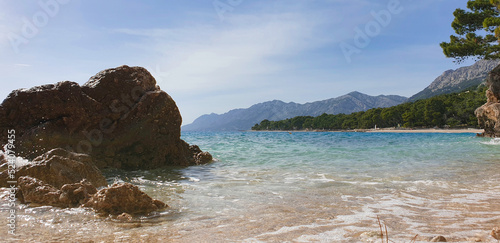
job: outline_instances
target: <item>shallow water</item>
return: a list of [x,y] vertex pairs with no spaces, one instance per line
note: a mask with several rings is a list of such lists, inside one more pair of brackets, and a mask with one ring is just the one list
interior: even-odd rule
[[[189,144],[198,144],[202,150],[210,151],[218,161],[208,165],[180,168],[169,168],[139,172],[105,171],[109,181],[126,181],[137,185],[152,197],[166,202],[171,207],[165,211],[141,217],[126,223],[107,218],[100,218],[88,209],[61,209],[50,207],[32,207],[18,205],[16,236],[9,239],[36,242],[56,241],[173,242],[369,242],[379,241],[377,216],[387,226],[390,239],[396,242],[409,242],[417,233],[419,242],[436,235],[443,235],[450,241],[466,241],[472,238],[481,238],[485,241],[497,242],[487,235],[492,228],[500,226],[500,141],[475,137],[475,134],[401,134],[379,133],[322,133],[234,132],[230,133],[183,133],[183,137]],[[1,215],[7,223],[8,205],[3,201]],[[0,229],[7,233],[6,222]]]

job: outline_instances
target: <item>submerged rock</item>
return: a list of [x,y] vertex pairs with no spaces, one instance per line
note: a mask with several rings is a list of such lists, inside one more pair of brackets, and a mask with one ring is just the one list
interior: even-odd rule
[[486,84],[489,88],[486,92],[487,99],[487,103],[480,107],[475,110],[475,114],[478,119],[478,122],[481,128],[484,128],[484,133],[481,134],[481,136],[492,137],[500,137],[500,65],[499,65],[489,73],[488,78],[487,76]]
[[106,188],[101,189],[95,194],[92,197],[84,206],[94,208],[98,213],[115,215],[119,215],[124,213],[129,214],[143,214],[148,213],[162,209],[169,206],[158,200],[153,199],[144,192],[140,191],[138,187],[129,183],[123,183],[121,184],[114,184]]
[[116,215],[116,220],[124,222],[129,222],[133,220],[133,216],[127,213],[123,213],[121,214],[117,216]]
[[447,242],[447,239],[443,236],[437,236],[433,237],[430,241],[431,242]]
[[16,133],[15,150],[17,156],[33,159],[55,148],[60,148],[90,155],[98,168],[152,169],[168,165],[180,165],[184,166],[210,162],[211,156],[198,150],[190,148],[189,144],[180,139],[180,129],[182,118],[174,100],[157,86],[154,78],[145,68],[122,66],[99,72],[83,85],[68,81],[26,89],[15,90],[6,98],[0,106],[0,145],[6,145],[8,136],[7,131],[14,128]]
[[[40,180],[58,189],[62,187],[66,184],[78,183],[84,179],[85,179],[95,187],[107,186],[106,180],[99,169],[94,164],[92,158],[88,155],[69,152],[63,149],[58,148],[49,151],[46,153],[36,158],[30,163],[16,169],[16,177],[27,176]],[[8,171],[2,171],[0,174],[0,185],[7,188],[8,175],[9,177]]]

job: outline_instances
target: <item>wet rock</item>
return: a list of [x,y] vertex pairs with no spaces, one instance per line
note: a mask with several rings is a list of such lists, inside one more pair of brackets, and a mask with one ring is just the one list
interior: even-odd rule
[[43,205],[56,206],[60,207],[64,205],[59,200],[61,193],[62,192],[53,186],[46,183],[38,179],[26,176],[18,177],[18,187],[22,194],[20,198],[23,203],[33,203]]
[[84,179],[80,183],[70,184],[65,185],[60,189],[61,193],[59,199],[62,204],[68,207],[76,207],[85,203],[90,199],[92,195],[96,193],[97,191],[96,187]]
[[96,194],[97,190],[94,186],[84,179],[81,182],[72,184],[66,184],[59,190],[53,186],[46,183],[38,179],[27,176],[18,177],[18,184],[20,192],[20,200],[24,203],[36,203],[34,204],[62,207],[76,207],[88,201],[92,194]]
[[490,72],[486,80],[486,84],[489,88],[486,92],[487,99],[487,103],[480,107],[475,110],[475,114],[478,119],[478,122],[481,128],[484,128],[484,132],[479,136],[494,137],[500,137],[500,64]]
[[143,192],[136,186],[129,183],[123,183],[121,184],[114,184],[106,188],[101,189],[95,194],[92,197],[84,206],[87,207],[91,207],[97,212],[103,214],[119,215],[124,213],[131,214],[144,214],[159,210],[169,206],[160,201],[153,199]]
[[16,155],[31,160],[55,148],[60,148],[90,155],[98,168],[145,169],[152,169],[168,165],[180,165],[185,166],[211,162],[209,154],[198,152],[194,153],[188,144],[180,139],[180,129],[182,118],[174,100],[157,86],[154,78],[145,68],[123,66],[99,72],[83,85],[68,81],[26,89],[16,90],[10,93],[0,106],[0,146],[6,145],[8,129],[16,129]]
[[118,220],[124,222],[129,222],[133,220],[133,216],[127,213],[123,213],[119,215],[115,218]]
[[22,203],[60,207],[76,207],[80,206],[91,207],[98,213],[102,214],[119,215],[115,218],[121,221],[130,221],[133,219],[132,215],[137,214],[144,214],[159,210],[168,207],[166,204],[158,200],[153,199],[139,189],[138,187],[128,183],[116,184],[98,191],[92,184],[85,180],[78,183],[66,184],[60,189],[46,183],[41,180],[27,176],[18,177],[18,184],[20,192],[18,197]]
[[433,237],[430,241],[431,242],[447,242],[447,239],[443,236],[435,236],[437,237]]
[[[94,164],[92,158],[88,155],[69,152],[63,149],[58,148],[49,151],[46,153],[36,158],[30,163],[21,167],[17,168],[15,174],[17,177],[26,176],[32,177],[40,180],[58,189],[67,184],[78,183],[84,179],[86,180],[95,187],[101,187],[107,185],[106,179]],[[8,171],[0,172],[0,185],[7,188],[8,175],[9,177]]]
[[213,159],[212,155],[210,153],[201,151],[201,150],[198,146],[194,145],[193,145],[189,147],[189,148],[193,155],[196,164],[205,164],[211,162]]
[[0,172],[4,171],[8,169],[8,163],[7,159],[2,150],[0,150]]
[[497,240],[499,240],[500,242],[500,228],[498,227],[494,228],[491,232],[490,235]]

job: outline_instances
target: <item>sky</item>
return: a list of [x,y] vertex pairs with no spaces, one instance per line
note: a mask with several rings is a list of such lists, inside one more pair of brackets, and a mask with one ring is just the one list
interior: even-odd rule
[[472,60],[459,65],[444,56],[439,45],[454,33],[451,27],[455,8],[466,8],[466,0],[207,0],[105,0],[50,0],[24,1],[0,0],[0,101],[13,90],[68,80],[83,84],[92,76],[102,70],[124,65],[145,67],[153,74],[161,88],[174,99],[181,112],[184,125],[191,123],[200,115],[213,113],[222,114],[232,109],[249,107],[255,104],[276,99],[288,102],[305,103],[337,97],[356,90],[369,95],[400,95],[409,97],[425,88],[444,71],[473,64]]

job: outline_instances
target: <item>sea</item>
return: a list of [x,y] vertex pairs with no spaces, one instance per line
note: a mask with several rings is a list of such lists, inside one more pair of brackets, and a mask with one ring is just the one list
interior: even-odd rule
[[[128,171],[112,170],[104,171],[109,183],[128,182],[135,184],[152,197],[168,204],[169,208],[163,211],[137,217],[130,221],[121,221],[115,218],[96,215],[92,210],[84,208],[63,209],[54,207],[16,204],[15,235],[8,234],[9,208],[7,200],[2,200],[0,217],[4,219],[0,225],[1,241],[12,242],[286,242],[386,242],[428,242],[432,237],[442,235],[450,242],[469,242],[475,240],[486,242],[498,242],[489,235],[493,228],[500,226],[500,139],[479,138],[473,133],[449,134],[435,133],[316,132],[182,132],[182,138],[189,143],[199,145],[202,150],[210,152],[216,160],[211,164],[188,167],[172,167],[146,171]],[[7,199],[7,192],[3,191],[1,197]]]

